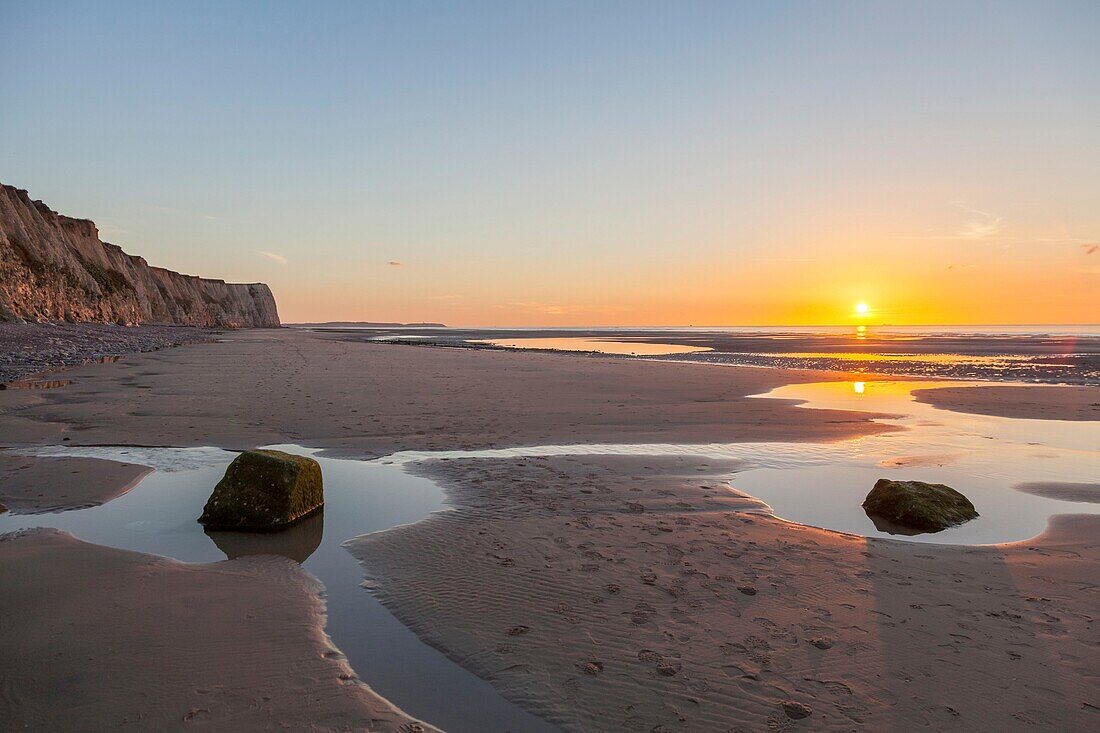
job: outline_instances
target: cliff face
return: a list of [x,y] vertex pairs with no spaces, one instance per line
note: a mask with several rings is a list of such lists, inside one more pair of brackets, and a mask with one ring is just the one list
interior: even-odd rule
[[106,322],[133,325],[145,323],[168,323],[191,326],[235,328],[280,326],[274,295],[266,284],[238,284],[186,275],[148,265],[144,258],[124,253],[120,247],[100,241],[95,223],[59,215],[40,201],[32,201],[26,192],[0,183],[0,321],[28,320],[33,321]]

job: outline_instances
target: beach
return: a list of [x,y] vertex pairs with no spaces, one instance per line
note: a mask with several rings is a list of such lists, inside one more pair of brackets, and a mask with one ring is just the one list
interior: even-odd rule
[[[372,593],[422,640],[561,730],[1086,730],[1100,722],[1100,697],[1091,653],[1097,644],[1095,567],[1100,555],[1096,517],[1059,517],[1042,536],[1011,544],[960,547],[861,537],[785,522],[723,482],[738,465],[698,456],[562,455],[410,460],[405,469],[440,484],[452,509],[413,523],[348,541]],[[882,379],[874,374],[774,369],[486,349],[441,348],[372,342],[339,334],[282,329],[227,332],[215,342],[196,343],[66,370],[64,387],[0,392],[0,429],[5,447],[25,453],[48,447],[130,446],[249,448],[290,442],[349,459],[546,445],[794,443],[837,446],[899,430],[866,412],[802,408],[793,400],[752,397],[784,385]],[[43,530],[0,541],[4,655],[0,668],[7,709],[32,729],[72,728],[78,717],[151,729],[204,725],[209,729],[259,730],[273,726],[410,731],[425,726],[358,681],[323,634],[324,602],[314,579],[289,561],[244,557],[201,566],[95,546]],[[147,468],[95,458],[17,455],[8,450],[1,461],[0,504],[22,513],[107,503],[141,479]],[[1018,417],[1094,421],[1100,388],[994,387],[933,390],[919,397],[950,409]],[[131,696],[156,669],[172,671],[163,705]],[[56,590],[78,583],[81,605],[61,609]],[[91,707],[53,711],[58,696],[95,700]],[[55,666],[41,668],[43,647],[66,650]],[[103,654],[118,674],[91,674]],[[171,598],[187,593],[186,620]],[[278,707],[288,699],[309,699],[309,706]],[[60,478],[79,475],[79,491]]]
[[106,3],[6,3],[0,24],[0,432],[0,732],[637,733],[1081,733],[1100,731],[1100,74],[1100,3],[528,2]]

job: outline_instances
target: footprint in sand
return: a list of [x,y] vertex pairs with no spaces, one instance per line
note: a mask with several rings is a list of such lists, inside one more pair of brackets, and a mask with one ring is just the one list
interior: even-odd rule
[[603,663],[599,661],[589,661],[577,666],[581,668],[584,673],[594,676],[598,676],[604,669]]
[[681,669],[681,663],[677,661],[664,661],[656,665],[656,670],[659,675],[670,677],[676,675]]
[[781,705],[786,716],[793,720],[799,720],[808,717],[812,714],[812,708],[808,705],[795,701],[784,701]]
[[645,603],[637,603],[635,608],[631,613],[631,620],[634,625],[645,625],[656,612],[656,609]]
[[654,650],[644,649],[638,652],[638,659],[642,662],[653,667],[657,674],[669,677],[676,675],[681,669],[682,665],[680,661],[672,659],[667,659],[662,655]]

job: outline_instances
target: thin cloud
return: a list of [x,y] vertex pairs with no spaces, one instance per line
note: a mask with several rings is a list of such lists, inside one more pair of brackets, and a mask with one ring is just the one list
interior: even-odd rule
[[389,266],[396,267],[403,267],[404,263],[394,260],[392,260],[387,262],[388,267]]
[[1080,244],[1085,250],[1085,255],[1091,255],[1097,252],[1100,248],[1100,244]]
[[1097,250],[1088,248],[1098,246],[1094,240],[1069,237],[1056,237],[1026,236],[1002,234],[1006,228],[1003,218],[995,213],[974,208],[960,201],[954,201],[951,205],[965,215],[965,219],[955,231],[948,233],[932,231],[924,235],[903,235],[895,238],[914,240],[943,240],[997,243],[1006,245],[1019,244],[1079,244],[1086,248],[1088,255]]
[[921,236],[906,236],[901,238],[908,239],[931,240],[995,240],[1003,227],[1003,221],[1002,217],[994,213],[973,208],[961,202],[952,202],[952,206],[965,214],[966,218],[958,229],[950,233],[932,233]]
[[959,239],[985,239],[999,234],[1002,228],[1002,217],[996,214],[973,208],[962,202],[955,201],[953,205],[969,217],[955,235]]
[[286,266],[287,262],[287,258],[285,256],[275,253],[267,251],[260,251],[259,254],[272,260],[280,265]]

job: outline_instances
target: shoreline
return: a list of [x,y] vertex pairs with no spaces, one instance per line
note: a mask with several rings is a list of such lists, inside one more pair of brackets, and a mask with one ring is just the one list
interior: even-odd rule
[[[1100,386],[1100,334],[1076,335],[1033,333],[1003,334],[919,332],[901,337],[889,331],[801,333],[782,330],[751,332],[675,329],[400,329],[332,329],[300,329],[323,334],[334,334],[351,341],[503,351],[527,351],[627,359],[646,359],[686,363],[847,372],[931,379],[1048,384],[1076,384]],[[648,354],[618,353],[630,343],[647,348]],[[602,351],[583,348],[598,341],[615,344],[616,348]],[[653,346],[668,345],[671,351],[690,351],[695,353],[653,354]],[[571,342],[558,348],[546,342]],[[525,340],[529,346],[515,345]]]
[[[763,600],[762,578],[782,575],[786,583],[801,585],[789,572],[799,566],[819,580],[794,596],[838,600],[852,592],[829,566],[857,568],[861,557],[852,545],[884,543],[759,517],[747,523],[728,493],[700,487],[661,468],[646,470],[653,457],[616,462],[583,456],[578,462],[559,459],[476,460],[484,499],[462,518],[457,510],[353,542],[387,603],[410,628],[452,630],[429,642],[491,681],[507,696],[572,726],[563,705],[598,727],[607,722],[598,685],[629,668],[630,674],[610,687],[646,709],[618,720],[628,729],[643,718],[671,730],[692,730],[699,683],[714,691],[732,678],[686,672],[697,662],[686,652],[675,658],[660,637],[644,636],[664,625],[693,635],[682,644],[687,652],[701,632],[683,610],[712,596],[738,602]],[[77,368],[73,385],[48,392],[0,394],[0,422],[22,446],[127,444],[111,438],[141,433],[146,441],[185,446],[199,434],[209,444],[230,448],[296,441],[339,455],[376,457],[400,450],[462,449],[617,438],[622,442],[647,443],[734,436],[734,441],[789,439],[825,443],[881,432],[870,413],[799,409],[786,401],[749,398],[783,383],[843,380],[837,373],[755,370],[696,370],[681,364],[530,354],[462,354],[441,356],[442,350],[355,348],[335,339],[278,332],[233,332],[225,342],[151,353],[120,363]],[[575,608],[600,608],[632,599],[616,616],[628,625],[587,630],[620,646],[624,633],[642,633],[648,646],[613,660],[561,657],[589,654],[594,648],[576,637],[590,617],[531,602],[518,606],[493,595],[492,606],[433,603],[432,596],[489,600],[473,587],[516,588],[526,564],[546,576],[548,587],[577,594]],[[740,641],[760,683],[766,676],[772,692],[745,692],[745,723],[790,726],[784,703],[809,704],[816,725],[827,706],[798,685],[782,685],[769,677],[785,658],[776,644],[784,621],[775,619],[747,635],[771,647]],[[749,595],[704,569],[709,586],[702,587],[697,554],[710,565],[751,562],[755,595]],[[503,656],[554,681],[550,692],[539,692],[498,665]],[[973,548],[941,550],[885,550],[899,567],[921,566],[916,555],[954,553],[973,560]],[[523,651],[537,625],[514,620],[525,613],[565,635]],[[646,700],[668,683],[684,710],[650,709]],[[628,566],[638,574],[590,588],[582,580]],[[336,428],[365,414],[384,426],[351,434]],[[438,520],[454,531],[441,555],[429,530]],[[1076,594],[1056,599],[1064,618],[1081,618]],[[863,702],[855,717],[881,724],[881,707]],[[855,627],[875,619],[863,602],[849,613]],[[732,720],[726,703],[703,716],[709,724]],[[440,480],[446,491],[472,480],[468,472]],[[725,632],[724,624],[743,622],[744,614],[718,622],[709,616],[704,626]],[[856,723],[840,706],[831,713],[843,728]],[[1082,533],[1056,541],[1081,553]],[[420,577],[431,593],[402,585],[408,577]],[[201,382],[204,410],[187,408]],[[569,573],[538,567],[559,556]],[[707,546],[730,548],[740,555],[714,557]],[[884,691],[861,677],[848,688]],[[778,615],[797,613],[782,597]],[[912,712],[934,723],[941,713]],[[520,538],[535,545],[515,554]],[[491,542],[504,543],[510,554],[502,555]],[[842,665],[837,676],[860,673]],[[550,399],[529,397],[536,387]],[[1093,563],[1095,546],[1084,547]]]

